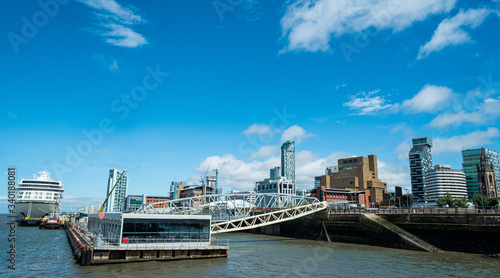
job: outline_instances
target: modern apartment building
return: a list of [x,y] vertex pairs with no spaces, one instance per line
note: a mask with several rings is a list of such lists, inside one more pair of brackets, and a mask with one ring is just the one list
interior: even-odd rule
[[128,178],[124,173],[123,175],[114,189],[113,188],[122,173],[115,169],[110,169],[109,172],[108,183],[106,195],[107,197],[112,190],[113,191],[109,198],[106,204],[106,212],[121,212],[127,195],[128,182]]
[[464,171],[451,169],[451,165],[437,165],[432,169],[425,173],[426,190],[427,196],[427,206],[437,206],[437,199],[442,196],[449,194],[454,198],[460,198],[467,197],[467,192],[465,175]]

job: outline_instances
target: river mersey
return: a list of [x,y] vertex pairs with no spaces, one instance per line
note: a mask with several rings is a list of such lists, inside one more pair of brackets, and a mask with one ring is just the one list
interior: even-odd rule
[[[2,259],[4,266],[0,272],[0,277],[142,277],[215,277],[494,277],[498,275],[499,260],[481,255],[448,252],[430,253],[351,244],[335,243],[242,233],[226,234],[219,237],[230,239],[230,250],[228,258],[192,260],[146,262],[120,264],[114,264],[83,267],[75,263],[66,236],[65,230],[41,230],[36,227],[16,227],[16,270],[7,269],[7,252],[2,252]],[[1,225],[1,235],[8,235],[8,224]],[[1,241],[1,250],[7,250],[7,242],[4,237]],[[6,224],[6,215],[1,215],[1,222]]]

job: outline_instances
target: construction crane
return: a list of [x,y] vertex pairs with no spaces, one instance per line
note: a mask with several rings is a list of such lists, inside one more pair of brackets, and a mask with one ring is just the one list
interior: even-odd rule
[[[219,170],[216,168],[217,169],[213,170],[216,174],[215,189],[215,190],[214,194],[216,195],[219,193],[217,192],[218,188],[217,190],[218,184],[218,178]],[[217,196],[215,200],[217,201]]]
[[201,182],[201,185],[205,185],[206,178],[208,173],[208,171],[212,163],[212,160],[209,164],[209,166],[208,166],[204,176],[202,176],[202,178],[200,182]]
[[98,211],[98,213],[102,213],[107,202],[109,198],[113,192],[115,188],[123,176],[126,171],[126,169],[124,169],[124,170],[120,175],[116,182],[107,196],[103,203],[101,207]]

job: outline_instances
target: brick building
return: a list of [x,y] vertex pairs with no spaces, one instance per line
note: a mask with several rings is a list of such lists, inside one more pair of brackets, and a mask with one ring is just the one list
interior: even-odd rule
[[361,207],[369,208],[371,203],[370,190],[357,191],[353,191],[345,189],[336,189],[326,188],[323,186],[319,186],[311,191],[311,197],[316,197],[320,201],[326,201],[330,203],[339,204],[348,204],[355,205]]
[[327,174],[320,177],[320,186],[324,187],[327,189],[345,189],[351,191],[361,191],[370,190],[371,202],[372,203],[380,205],[384,199],[384,193],[386,192],[387,184],[378,179],[377,155],[370,155],[367,157],[360,156],[362,157],[343,158],[338,160],[338,172],[327,171]]

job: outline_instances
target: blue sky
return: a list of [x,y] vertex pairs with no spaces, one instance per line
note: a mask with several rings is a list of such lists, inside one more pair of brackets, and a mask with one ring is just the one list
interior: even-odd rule
[[220,181],[225,191],[252,189],[255,182],[267,177],[269,168],[279,165],[279,145],[283,140],[296,139],[298,188],[311,188],[314,176],[322,174],[327,166],[336,165],[338,157],[378,154],[380,178],[387,183],[390,191],[397,185],[409,188],[410,181],[407,156],[411,137],[429,136],[434,139],[433,162],[461,168],[461,149],[485,146],[499,151],[500,83],[499,1],[436,0],[432,1],[361,0],[301,1],[189,1],[43,0],[2,3],[0,89],[2,93],[1,112],[0,166],[16,166],[19,179],[45,169],[65,184],[66,192],[62,209],[100,203],[104,199],[109,168],[128,169],[130,194],[167,195],[172,180],[199,181],[209,164],[220,169]]

